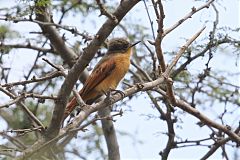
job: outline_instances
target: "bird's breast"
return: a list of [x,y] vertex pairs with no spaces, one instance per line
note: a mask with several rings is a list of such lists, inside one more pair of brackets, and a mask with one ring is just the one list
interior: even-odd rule
[[[112,58],[113,62],[114,60],[115,67],[109,76],[103,81],[102,82],[97,88],[99,90],[106,92],[110,89],[115,89],[119,83],[123,78],[128,71],[129,70],[130,62],[130,54],[126,53],[124,54],[118,54],[113,57]],[[128,51],[131,52],[131,50]]]

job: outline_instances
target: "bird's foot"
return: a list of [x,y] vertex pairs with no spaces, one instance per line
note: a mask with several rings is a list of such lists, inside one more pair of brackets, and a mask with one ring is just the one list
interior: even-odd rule
[[126,96],[124,92],[120,90],[112,89],[109,91],[112,92],[113,95],[115,95],[119,93],[120,94],[122,99]]
[[124,92],[119,90],[114,89],[110,89],[108,92],[104,92],[105,96],[106,94],[106,99],[104,100],[106,100],[111,104],[113,104],[115,100],[113,96],[117,94],[120,94],[122,99],[126,96]]
[[115,99],[113,97],[113,93],[112,95],[111,90],[107,91],[109,92],[104,92],[104,93],[106,97],[104,100],[105,101],[108,103],[113,104],[113,103]]

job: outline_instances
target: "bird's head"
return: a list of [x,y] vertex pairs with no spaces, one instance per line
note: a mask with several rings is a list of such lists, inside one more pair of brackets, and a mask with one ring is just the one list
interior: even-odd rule
[[140,42],[140,41],[137,42],[132,44],[124,38],[115,38],[111,40],[110,40],[108,44],[108,53],[124,53],[130,48],[131,48]]

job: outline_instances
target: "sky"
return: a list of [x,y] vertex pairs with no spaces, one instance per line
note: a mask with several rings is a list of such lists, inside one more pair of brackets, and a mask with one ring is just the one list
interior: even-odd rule
[[[158,153],[163,149],[166,143],[167,137],[162,135],[160,132],[166,131],[166,124],[156,118],[149,119],[146,115],[151,114],[156,116],[158,115],[157,111],[153,109],[150,101],[145,94],[127,104],[131,106],[131,111],[129,111],[128,107],[122,106],[124,113],[122,117],[116,117],[115,128],[119,131],[129,132],[132,136],[132,139],[126,136],[118,138],[122,160],[123,159],[130,160],[146,160],[159,159]],[[200,40],[202,37],[207,35],[209,30],[211,30],[211,22],[204,22],[209,18],[213,20],[215,16],[212,9],[205,9],[193,16],[193,17],[171,33],[172,34],[167,35],[163,42],[163,50],[176,50],[184,44],[185,40],[184,38],[189,38],[205,25],[207,26],[206,30],[202,33],[204,34],[198,38]],[[184,2],[179,0],[171,0],[170,2],[164,3],[164,7],[166,16],[164,20],[164,26],[167,28],[173,24],[191,10],[193,6],[197,7],[201,5],[201,2],[196,3],[192,0],[184,0]],[[220,10],[220,20],[219,24],[223,26],[226,25],[234,28],[240,26],[239,17],[239,0],[222,0],[221,3]],[[31,60],[35,57],[27,50],[19,52],[17,50],[12,62],[8,64],[15,64],[13,70],[14,74],[10,78],[11,81],[19,80],[25,68],[31,64]],[[207,137],[207,128],[200,129],[200,128],[194,125],[198,120],[191,116],[187,116],[183,119],[184,123],[182,124],[183,130],[176,129],[180,135],[184,134],[185,137],[191,139],[197,139],[199,135]],[[174,149],[171,153],[169,159],[176,160],[196,159],[201,157],[209,149],[207,148],[198,147],[192,149],[188,148]],[[235,57],[231,57],[227,54],[221,53],[221,55],[213,58],[210,65],[216,69],[223,69],[232,72],[239,71],[239,66],[236,66],[236,61]],[[135,14],[136,11],[138,15],[136,18],[148,27],[150,26],[146,14],[143,3],[141,1],[130,14]],[[81,26],[80,30],[86,27],[93,28],[92,34],[95,34],[95,28],[91,24],[79,25],[80,22],[77,22],[70,18],[65,24],[76,26]],[[200,59],[192,66],[195,73],[201,72],[206,62],[206,59]],[[27,35],[30,28],[37,26],[29,23],[27,28],[25,23],[20,23],[13,25]],[[16,1],[12,0],[6,1],[0,0],[0,6],[8,6]],[[220,151],[218,150],[210,160],[221,159]],[[231,81],[239,85],[240,78]],[[229,62],[227,66],[223,65],[227,60]],[[214,117],[214,114],[208,112],[207,114]],[[224,48],[224,51],[228,52],[228,48]],[[1,130],[5,126],[0,126]],[[138,143],[137,141],[142,141],[142,143]],[[151,7],[149,3],[147,7]],[[239,38],[239,34],[235,36]],[[22,63],[14,63],[18,61]],[[133,141],[133,137],[136,141]]]

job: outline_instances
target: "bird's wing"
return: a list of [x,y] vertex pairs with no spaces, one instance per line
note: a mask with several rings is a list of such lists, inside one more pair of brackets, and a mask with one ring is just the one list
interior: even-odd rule
[[107,77],[110,75],[116,66],[115,62],[112,58],[106,57],[107,58],[102,58],[96,66],[89,77],[84,84],[83,88],[81,89],[80,94],[83,98],[85,94],[86,95],[91,91]]

